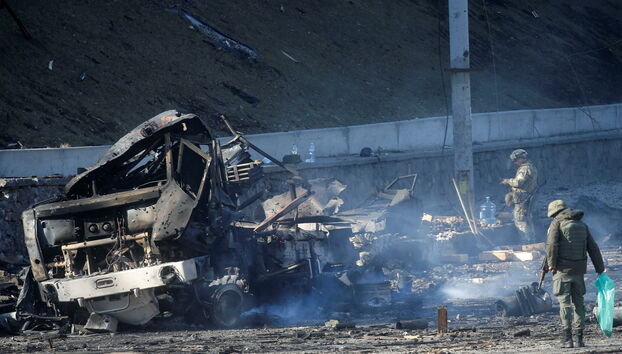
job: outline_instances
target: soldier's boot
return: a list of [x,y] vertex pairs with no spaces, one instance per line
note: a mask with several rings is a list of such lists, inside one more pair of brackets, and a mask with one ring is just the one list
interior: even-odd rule
[[573,348],[573,345],[572,330],[570,329],[563,331],[563,335],[561,343],[562,348]]
[[583,338],[583,330],[577,330],[575,334],[574,348],[575,347],[585,347],[585,344]]

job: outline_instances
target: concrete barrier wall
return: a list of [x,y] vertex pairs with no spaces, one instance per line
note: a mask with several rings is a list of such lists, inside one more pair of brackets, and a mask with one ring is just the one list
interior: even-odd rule
[[93,146],[91,147],[81,147],[38,149],[8,150],[0,150],[0,177],[28,177],[47,176],[57,174],[65,176],[74,175],[78,167],[88,167],[94,165],[101,156],[108,150],[109,146]]
[[[357,154],[364,146],[376,149],[428,152],[440,151],[446,136],[445,146],[452,146],[452,120],[445,117],[433,117],[393,122],[343,127],[250,135],[248,139],[261,148],[278,158],[289,152],[295,142],[300,154],[304,156],[311,142],[315,143],[317,156],[335,156]],[[622,104],[571,108],[511,111],[473,114],[473,140],[475,145],[504,147],[506,143],[512,145],[519,141],[542,140],[554,138],[622,131]],[[20,177],[43,176],[58,174],[66,176],[75,174],[77,168],[92,166],[109,146],[44,149],[8,150],[0,151],[0,177]]]

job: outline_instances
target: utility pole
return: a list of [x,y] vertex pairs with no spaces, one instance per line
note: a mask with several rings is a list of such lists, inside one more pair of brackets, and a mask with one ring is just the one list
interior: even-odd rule
[[471,200],[474,191],[473,172],[472,131],[471,109],[469,31],[468,22],[468,0],[448,0],[450,55],[450,67],[452,90],[453,146],[454,156],[454,174],[463,198]]

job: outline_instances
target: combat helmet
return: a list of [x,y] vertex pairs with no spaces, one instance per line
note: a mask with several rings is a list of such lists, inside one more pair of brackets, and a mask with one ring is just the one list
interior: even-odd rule
[[567,208],[566,203],[562,200],[554,200],[548,204],[548,208],[547,215],[549,217],[553,217],[561,211]]
[[517,149],[513,151],[512,152],[509,157],[512,161],[516,161],[517,159],[521,157],[525,157],[526,159],[527,153],[524,149]]

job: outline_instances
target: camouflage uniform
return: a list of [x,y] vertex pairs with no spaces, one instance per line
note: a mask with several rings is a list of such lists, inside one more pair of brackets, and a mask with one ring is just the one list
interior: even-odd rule
[[530,161],[527,160],[518,167],[515,177],[507,180],[508,184],[511,188],[512,202],[514,205],[514,220],[515,226],[521,232],[524,243],[531,243],[535,242],[535,236],[531,214],[531,208],[534,197],[534,193],[538,186],[537,169]]
[[585,314],[584,298],[585,290],[584,276],[587,268],[587,253],[589,255],[597,273],[602,273],[604,269],[604,263],[598,246],[594,240],[586,224],[582,223],[583,212],[579,210],[572,210],[567,208],[555,214],[547,233],[547,254],[546,265],[557,270],[553,277],[553,292],[560,304],[560,315],[562,328],[568,342],[572,337],[571,333],[573,326],[581,344],[577,346],[583,346],[583,334]]

